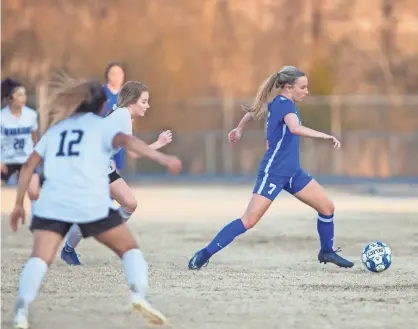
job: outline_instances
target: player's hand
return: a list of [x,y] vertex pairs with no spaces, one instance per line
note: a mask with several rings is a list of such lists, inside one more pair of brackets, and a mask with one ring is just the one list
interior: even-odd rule
[[236,129],[231,130],[228,135],[228,139],[231,144],[235,144],[238,140],[239,141],[242,135],[242,130],[238,128],[234,128]]
[[4,163],[0,162],[1,164],[1,171],[3,174],[7,174],[8,173],[8,169],[7,167]]
[[166,130],[161,133],[160,134],[157,140],[161,147],[165,146],[171,143],[172,141],[172,133],[170,130]]
[[15,205],[15,207],[11,213],[9,217],[10,223],[11,228],[13,232],[16,232],[18,228],[19,221],[21,221],[22,225],[25,223],[25,211],[23,205]]
[[170,174],[174,175],[178,175],[181,172],[182,168],[182,162],[175,156],[166,155],[164,160],[164,164],[167,168]]
[[325,133],[324,139],[329,140],[331,140],[333,142],[335,150],[336,149],[340,149],[341,145],[340,141],[335,137],[331,135],[326,135]]

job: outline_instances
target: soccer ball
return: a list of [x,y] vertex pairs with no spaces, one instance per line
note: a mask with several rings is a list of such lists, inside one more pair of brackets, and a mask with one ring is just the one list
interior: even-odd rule
[[362,252],[362,261],[364,265],[369,271],[374,272],[383,272],[389,268],[392,262],[392,254],[391,250],[388,245],[383,242],[379,241],[375,241],[370,243],[365,246]]

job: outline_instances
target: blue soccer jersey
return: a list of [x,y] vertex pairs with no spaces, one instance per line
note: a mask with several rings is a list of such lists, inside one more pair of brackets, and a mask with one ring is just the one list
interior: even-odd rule
[[268,144],[268,148],[264,155],[259,167],[258,176],[254,192],[264,196],[272,200],[284,189],[290,193],[295,194],[308,184],[312,177],[300,168],[299,148],[299,137],[291,132],[284,121],[284,117],[290,113],[296,114],[301,122],[300,116],[295,103],[283,96],[279,95],[272,100],[268,105],[268,112],[266,124],[266,136]]
[[294,103],[288,99],[282,96],[277,96],[268,106],[268,114],[266,124],[266,136],[268,144],[268,148],[263,158],[259,168],[259,175],[269,175],[292,176],[300,166],[299,159],[299,136],[292,134],[285,123],[283,118],[290,113],[295,113],[300,118],[299,113]]

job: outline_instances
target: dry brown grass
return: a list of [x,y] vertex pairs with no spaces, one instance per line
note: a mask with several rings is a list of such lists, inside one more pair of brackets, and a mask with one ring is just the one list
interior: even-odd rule
[[[418,266],[416,255],[418,251],[418,198],[389,198],[349,195],[334,190],[330,192],[337,206],[336,229],[336,245],[343,247],[343,254],[357,263],[353,269],[340,269],[330,265],[320,265],[316,260],[318,245],[314,212],[288,195],[281,195],[260,224],[252,231],[239,238],[228,248],[214,257],[208,267],[198,272],[187,271],[187,260],[199,248],[205,245],[223,224],[241,215],[251,191],[251,187],[146,187],[134,188],[141,206],[130,223],[150,264],[151,299],[167,316],[170,322],[169,328],[199,329],[274,328],[292,329],[341,328],[418,329]],[[120,262],[112,253],[92,240],[82,241],[78,251],[85,266],[79,267],[68,267],[58,258],[49,271],[40,295],[31,308],[33,329],[75,329],[86,328],[109,329],[144,328],[145,324],[129,312],[128,295]],[[31,237],[26,227],[15,234],[11,233],[4,214],[2,224],[2,328],[10,328],[12,319],[19,273],[30,252]],[[372,274],[365,271],[359,260],[362,247],[372,239],[382,239],[392,247],[394,262],[389,270],[381,274]],[[2,213],[10,211],[14,190],[4,189],[2,196]]]

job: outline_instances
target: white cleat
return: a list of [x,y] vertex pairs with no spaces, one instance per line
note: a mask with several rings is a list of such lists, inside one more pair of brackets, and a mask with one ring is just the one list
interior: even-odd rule
[[147,319],[150,324],[159,325],[163,325],[166,323],[166,319],[164,315],[159,311],[151,306],[149,302],[143,298],[136,298],[132,303],[133,307],[133,311],[134,311],[144,318]]
[[16,312],[14,321],[14,325],[13,328],[16,329],[28,329],[29,327],[28,317],[28,313],[26,309],[18,309]]

